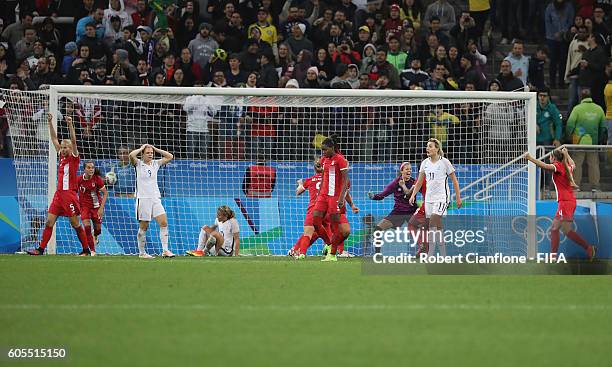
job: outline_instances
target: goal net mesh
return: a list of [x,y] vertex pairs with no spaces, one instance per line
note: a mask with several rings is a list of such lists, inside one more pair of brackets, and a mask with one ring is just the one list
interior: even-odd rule
[[[332,134],[339,137],[340,149],[349,162],[350,192],[358,212],[347,211],[352,235],[344,242],[347,254],[362,255],[371,251],[374,225],[392,210],[393,195],[382,201],[368,200],[368,191],[379,192],[396,177],[400,162],[410,162],[415,178],[421,161],[426,158],[425,147],[428,138],[435,137],[442,142],[446,157],[454,164],[462,190],[463,208],[450,207],[446,222],[483,230],[485,241],[469,246],[451,246],[447,252],[464,252],[526,254],[527,174],[525,162],[514,160],[527,150],[527,101],[506,93],[507,99],[480,99],[385,97],[374,92],[369,97],[337,96],[225,96],[198,94],[173,95],[117,93],[91,94],[85,89],[79,93],[58,93],[56,104],[58,138],[69,138],[65,116],[73,117],[82,164],[93,159],[104,175],[113,170],[118,180],[113,184],[107,183],[109,195],[97,252],[108,254],[136,254],[138,225],[135,212],[135,171],[126,158],[129,151],[147,143],[172,153],[176,158],[158,172],[158,182],[169,223],[170,250],[180,255],[197,246],[200,227],[213,224],[218,206],[227,205],[235,212],[240,226],[240,255],[284,255],[301,236],[309,192],[296,196],[296,181],[313,176],[313,160],[321,154],[321,141]],[[14,149],[21,220],[20,225],[22,250],[38,246],[48,207],[50,169],[48,161],[50,147],[46,119],[50,103],[49,92],[19,92],[2,90]],[[78,253],[81,247],[67,220],[62,218],[56,225],[57,253]],[[147,252],[161,254],[158,226],[153,223],[147,233]],[[271,167],[274,178],[269,181],[246,173],[255,165]],[[321,239],[309,249],[309,254],[319,253],[322,247]],[[408,244],[397,244],[396,251],[416,251]]]

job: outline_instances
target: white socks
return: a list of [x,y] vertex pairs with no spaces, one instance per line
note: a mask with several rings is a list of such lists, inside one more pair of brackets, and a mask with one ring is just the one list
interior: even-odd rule
[[144,231],[141,229],[138,230],[137,238],[139,253],[141,254],[145,254],[146,235],[146,231]]
[[163,251],[168,251],[168,245],[169,237],[168,228],[167,226],[165,227],[160,227],[160,239],[162,246]]
[[208,239],[208,233],[201,229],[200,232],[199,237],[197,250],[200,251],[204,250],[206,243]]

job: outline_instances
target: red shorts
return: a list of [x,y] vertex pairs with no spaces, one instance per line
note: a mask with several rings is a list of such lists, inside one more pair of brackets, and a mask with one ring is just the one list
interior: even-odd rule
[[[349,222],[347,217],[344,213],[340,213],[340,217],[339,222],[340,223],[348,224]],[[331,223],[331,219],[330,214],[327,214],[324,218],[324,224],[328,224]]]
[[[314,226],[314,214],[313,216],[314,209],[312,210],[307,212],[306,217],[304,222],[304,226]],[[322,224],[327,227],[329,224],[329,217],[330,216],[326,215],[323,220]]]
[[574,220],[574,214],[576,207],[576,201],[558,201],[558,209],[555,216],[555,219],[559,219],[562,221],[568,221],[570,222]]
[[50,213],[59,216],[64,216],[69,217],[76,216],[80,214],[80,204],[78,198],[77,192],[69,190],[59,190],[55,192],[55,193],[51,204],[48,211]]
[[101,223],[101,220],[98,216],[98,212],[99,208],[95,208],[81,207],[81,219],[84,220],[90,219],[95,223]]
[[425,207],[426,206],[422,205],[417,212],[416,212],[412,215],[411,220],[415,220],[419,222],[420,223],[424,223],[426,219],[425,212]]
[[340,209],[338,207],[338,197],[334,197],[325,195],[319,195],[313,209],[314,211],[318,211],[329,214],[336,214],[340,213]]

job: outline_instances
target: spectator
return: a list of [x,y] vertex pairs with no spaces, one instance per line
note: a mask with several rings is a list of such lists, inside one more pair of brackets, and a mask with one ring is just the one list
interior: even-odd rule
[[242,188],[245,195],[250,198],[270,198],[275,187],[276,181],[276,172],[275,168],[267,165],[265,157],[262,155],[258,155],[256,164],[248,167],[244,176]]
[[139,26],[137,29],[138,34],[140,37],[141,43],[141,47],[136,50],[142,49],[142,56],[146,61],[150,66],[153,60],[153,55],[155,46],[155,42],[152,38],[152,33],[153,33],[151,28],[147,26]]
[[547,49],[541,46],[536,49],[536,55],[530,58],[529,65],[528,80],[528,84],[531,90],[535,90],[539,91],[545,89],[545,82],[544,73],[545,65],[547,58]]
[[475,23],[475,27],[474,32],[475,39],[479,39],[483,34],[485,24],[488,18],[489,20],[489,15],[491,8],[490,0],[481,0],[477,1],[468,1],[469,5],[469,10],[470,16],[474,19]]
[[202,70],[199,64],[193,62],[190,50],[185,46],[181,51],[180,57],[175,63],[175,69],[182,69],[185,75],[185,78],[188,82],[193,84],[197,81],[203,81],[203,75]]
[[214,26],[214,29],[225,29],[228,24],[229,24],[231,20],[232,14],[234,14],[235,10],[234,4],[231,2],[226,2],[223,8],[223,16],[220,18],[215,18],[216,22]]
[[137,28],[141,26],[151,26],[153,23],[153,13],[151,9],[147,5],[147,0],[137,0],[136,5],[136,11],[131,14],[132,24]]
[[[607,141],[607,145],[612,146],[612,59],[608,59],[608,63],[606,69],[607,78],[608,80],[604,92],[606,104],[606,120],[608,136]],[[610,156],[610,152],[608,152],[608,164],[610,165],[611,160]]]
[[24,30],[24,36],[19,40],[15,46],[15,55],[17,60],[21,60],[25,59],[29,57],[33,54],[34,43],[38,39],[36,31],[33,27],[29,27]]
[[456,46],[451,46],[448,50],[448,60],[451,66],[449,70],[450,75],[455,79],[459,79],[462,75],[463,71],[462,71],[460,63],[460,59],[458,49]]
[[316,66],[312,66],[307,70],[306,77],[301,84],[301,88],[316,89],[323,88],[325,84],[324,80],[319,80],[319,72]]
[[359,67],[355,64],[352,64],[348,65],[348,70],[349,76],[348,80],[350,84],[353,89],[357,89],[359,86],[359,82],[358,78],[359,72]]
[[[305,21],[299,17],[299,9],[297,5],[292,3],[291,1],[287,1],[283,7],[283,11],[279,17],[281,21],[280,25],[280,29],[279,39],[286,40],[293,31],[294,26],[299,25],[304,25],[304,33],[306,32],[307,26]],[[288,14],[285,18],[284,14]]]
[[123,33],[121,25],[121,19],[116,15],[111,17],[105,29],[104,44],[110,49],[114,47],[115,43],[120,42],[123,38]]
[[563,131],[563,127],[560,113],[556,105],[550,101],[550,93],[548,89],[538,89],[538,99],[536,121],[537,119],[536,134],[536,145],[553,145],[556,147],[560,146],[561,139]]
[[189,43],[188,47],[193,57],[193,61],[199,64],[202,69],[206,69],[208,63],[215,50],[219,47],[217,42],[210,37],[210,32],[212,28],[211,24],[206,23],[202,23],[199,28],[199,32],[198,36]]
[[261,40],[261,30],[257,27],[255,27],[251,29],[251,33],[249,35],[249,42],[253,41],[257,42],[259,49],[260,52],[263,52],[265,50],[272,50],[271,45],[266,42]]
[[350,23],[355,24],[355,14],[357,10],[357,6],[351,1],[353,0],[342,0],[341,3],[338,8],[343,11],[346,17],[347,21],[352,22]]
[[403,22],[400,16],[400,6],[396,4],[390,5],[389,18],[385,19],[382,30],[384,34],[385,39],[388,43],[392,36],[396,38],[402,37],[401,36],[403,26]]
[[408,55],[400,49],[400,44],[399,40],[395,35],[391,35],[388,40],[389,50],[387,54],[387,60],[390,64],[394,66],[398,73],[407,68],[410,63],[410,60],[408,60]]
[[153,72],[161,71],[165,76],[165,80],[169,82],[173,79],[173,75],[175,71],[175,58],[173,54],[169,53],[166,53],[163,58],[163,62],[160,67],[156,67]]
[[400,78],[402,85],[402,89],[412,89],[411,86],[421,86],[421,83],[428,79],[429,79],[429,75],[421,69],[421,61],[415,58],[411,62],[411,68],[405,70],[401,73]]
[[304,50],[297,54],[296,62],[297,61],[293,70],[292,78],[298,80],[303,80],[306,76],[307,69],[312,66],[312,53],[306,50]]
[[[568,119],[566,131],[567,135],[571,137],[574,144],[585,145],[592,145],[596,144],[608,137],[605,134],[605,114],[602,108],[594,102],[588,89],[581,90],[581,103],[574,107]],[[599,160],[599,152],[595,151],[576,151],[572,154],[576,165],[574,172],[574,181],[579,186],[582,180],[582,166],[586,157],[589,173],[589,182],[592,186],[592,190],[599,190],[600,181]]]
[[28,64],[30,69],[33,70],[35,69],[38,61],[41,57],[43,57],[51,55],[51,52],[50,52],[46,50],[44,44],[40,41],[38,40],[34,42],[33,50],[33,54],[25,60],[29,63]]
[[[593,11],[593,33],[597,35],[600,39],[600,44],[610,45],[610,38],[611,33],[610,24],[610,12],[608,12],[608,18],[607,23],[605,17],[606,13],[603,7],[606,6],[602,4],[601,6],[596,6]],[[608,2],[608,8],[611,8],[611,6]]]
[[95,62],[99,60],[107,60],[108,55],[110,54],[110,49],[106,46],[102,40],[96,37],[96,31],[94,23],[88,23],[85,28],[85,35],[76,43],[79,45],[86,45],[89,47],[90,55],[91,60]]
[[422,82],[422,88],[426,90],[453,90],[458,88],[451,86],[444,76],[447,72],[444,64],[437,64],[433,70],[432,70],[430,78],[427,79]]
[[126,12],[124,4],[124,0],[109,0],[109,8],[104,10],[103,23],[105,27],[105,34],[108,34],[113,27],[111,23],[113,17],[119,18],[120,24],[119,30],[125,27],[133,24],[132,17]]
[[91,76],[94,85],[102,85],[106,84],[107,74],[107,70],[106,66],[104,62],[97,62],[95,65],[94,72],[93,76]]
[[[227,51],[231,53],[237,53],[241,52],[243,47],[246,42],[247,38],[247,30],[243,23],[242,17],[239,12],[234,12],[231,17],[230,21],[225,29],[226,40],[225,38],[224,46]],[[260,28],[260,33],[264,36],[264,31]],[[263,40],[267,42],[267,40]]]
[[245,83],[245,87],[250,88],[256,88],[258,87],[259,79],[259,73],[254,71],[252,72],[250,72],[247,78],[247,82]]
[[400,84],[399,75],[395,67],[386,60],[387,56],[387,51],[383,48],[379,48],[376,53],[375,63],[369,66],[365,70],[373,81],[377,80],[379,75],[383,74],[384,72],[389,80],[391,89],[400,89]]
[[169,86],[182,87],[190,87],[194,85],[189,81],[185,79],[185,75],[182,69],[177,69],[173,74],[172,78],[168,84]]
[[364,46],[372,42],[371,41],[370,32],[369,27],[365,26],[361,26],[358,31],[357,40],[358,41],[353,44],[353,49],[360,54],[364,54],[363,53]]
[[[138,60],[136,68],[138,73],[138,80],[137,84],[143,86],[148,86],[151,84],[150,81],[149,66],[146,61],[147,60],[141,59],[139,60]],[[164,81],[160,82],[163,84]]]
[[136,183],[135,171],[129,160],[129,149],[124,146],[120,146],[117,150],[117,161],[111,169],[117,176],[117,181],[112,187],[114,190],[115,196],[134,197],[135,191],[135,181]]
[[64,53],[65,55],[62,60],[61,72],[64,77],[68,74],[73,62],[77,59],[78,51],[78,45],[74,42],[68,42],[64,47]]
[[524,46],[523,42],[520,40],[514,40],[513,44],[512,51],[504,60],[508,60],[511,65],[511,70],[514,76],[520,79],[525,86],[528,78],[529,62],[529,58],[523,54]]
[[[478,40],[478,29],[475,20],[470,15],[470,11],[463,11],[460,16],[458,24],[457,24],[450,30],[450,34],[453,38],[459,50],[462,54],[466,52],[469,39],[470,40]],[[482,30],[479,31],[482,33]]]
[[48,17],[43,20],[39,34],[39,38],[43,43],[46,49],[50,51],[54,54],[59,55],[63,44],[59,29],[55,28],[55,24],[52,18]]
[[362,60],[360,69],[361,73],[365,73],[367,69],[375,64],[376,60],[376,48],[373,44],[369,44],[364,47],[364,48]]
[[605,105],[603,99],[603,91],[606,81],[604,75],[605,68],[607,57],[606,51],[597,42],[601,42],[599,37],[593,34],[590,34],[587,40],[588,44],[588,50],[584,53],[583,58],[580,62],[580,67],[578,83],[580,88],[586,89],[590,89],[593,101],[604,108]]
[[61,84],[61,80],[58,78],[57,74],[51,73],[49,69],[49,60],[45,57],[40,57],[37,63],[36,70],[31,78],[37,90],[43,85],[56,85]]
[[[368,25],[368,18],[372,20],[372,25],[375,21],[379,24],[383,21],[383,13],[384,13],[382,8],[383,2],[375,0],[366,0],[366,5],[365,9],[362,8],[357,10],[355,16],[355,24],[360,25]],[[374,32],[374,29],[370,27],[370,31]]]
[[291,37],[287,38],[287,43],[294,54],[298,54],[300,51],[305,50],[312,52],[313,48],[313,44],[309,39],[305,37],[306,25],[301,23],[293,26],[292,31]]
[[336,72],[337,76],[332,79],[330,83],[330,88],[335,89],[352,89],[353,87],[350,78],[349,70],[348,65],[344,64],[338,64]]
[[259,28],[261,35],[261,40],[266,42],[272,46],[273,50],[276,50],[278,41],[278,33],[276,27],[268,21],[269,14],[266,8],[260,7],[257,12],[257,22],[252,24],[248,27],[247,33],[250,34],[251,29],[255,27]]
[[138,77],[138,73],[134,65],[130,64],[128,52],[126,50],[118,49],[115,53],[114,59],[116,59],[116,63],[113,68],[110,74],[116,81],[117,85],[136,85],[139,79]]
[[274,58],[273,54],[270,52],[265,52],[261,54],[260,61],[260,66],[261,66],[259,78],[259,82],[261,87],[270,88],[277,88],[279,79],[278,74],[273,64]]
[[[357,64],[361,62],[361,55],[352,49],[352,41],[348,38],[343,38],[340,43],[338,47],[339,52],[338,50],[334,56],[336,57],[332,56],[332,60],[337,64],[339,63],[343,63],[348,65],[353,64]],[[398,50],[399,48],[399,42],[398,44]]]
[[74,20],[78,20],[90,15],[95,11],[95,1],[93,0],[83,0],[79,1],[77,0],[78,4],[74,14],[75,16]]
[[211,82],[206,86],[210,87],[221,88],[228,87],[224,71],[220,70],[215,70],[213,73],[213,77]]
[[421,16],[423,12],[423,7],[420,0],[404,0],[401,5],[400,14],[400,18],[403,20],[408,20],[412,26],[415,32],[419,30],[421,23]]
[[254,71],[258,71],[260,67],[259,62],[259,44],[256,40],[252,39],[247,42],[247,47],[245,51],[240,55],[241,60],[241,64],[244,70],[248,72]]
[[571,42],[569,46],[565,71],[565,82],[569,83],[568,100],[568,110],[571,111],[574,106],[578,103],[579,95],[579,85],[578,80],[580,69],[580,62],[588,47],[588,40],[587,42],[588,35],[586,27],[580,26],[575,37]]
[[449,133],[449,129],[451,129],[453,125],[459,125],[460,121],[458,117],[448,112],[444,111],[443,106],[436,106],[434,110],[430,113],[427,119],[430,126],[431,133],[431,137],[437,138],[444,147],[448,139]]
[[334,15],[333,11],[330,7],[324,10],[324,11],[322,16],[314,21],[312,25],[313,28],[310,32],[311,39],[315,45],[315,46],[319,47],[324,43],[328,42],[328,37],[330,33]]
[[482,73],[477,70],[475,66],[476,62],[476,58],[470,53],[462,55],[460,62],[462,69],[462,76],[459,80],[461,89],[465,89],[465,86],[470,83],[474,85],[477,90],[482,90],[486,81]]
[[25,12],[20,14],[21,15],[20,22],[16,22],[8,25],[2,33],[2,37],[9,42],[12,47],[15,48],[18,42],[23,38],[26,28],[31,28],[33,23],[33,17],[31,13]]
[[248,73],[240,68],[240,60],[238,54],[230,54],[228,59],[229,65],[229,70],[225,75],[228,86],[232,87],[236,87],[240,84],[245,84],[248,76]]
[[554,88],[558,85],[564,85],[565,66],[567,53],[566,51],[567,45],[563,37],[570,27],[574,19],[574,10],[571,2],[564,0],[555,0],[546,7],[545,16],[545,20],[546,40],[550,55],[549,77],[551,86]]
[[436,35],[435,34],[431,34],[427,36],[427,41],[425,45],[423,45],[420,54],[420,59],[423,64],[428,64],[429,60],[435,57],[437,49],[440,44]]
[[359,85],[358,89],[371,89],[371,81],[368,75],[369,74],[363,73],[359,75]]
[[320,48],[317,52],[317,60],[313,63],[317,68],[318,72],[318,76],[329,82],[335,75],[335,68],[330,56],[328,54],[326,49]]
[[440,20],[435,15],[430,21],[429,33],[427,34],[432,34],[437,36],[438,42],[446,47],[448,47],[450,41],[448,36],[448,32],[445,32],[441,30],[441,25]]
[[514,0],[496,0],[496,10],[498,15],[498,27],[501,33],[502,37],[500,44],[507,45],[509,41],[519,36],[521,26],[520,22],[521,14],[521,7],[517,6],[517,2]]
[[156,71],[158,72],[153,73],[153,79],[152,77],[153,82],[153,86],[165,86],[166,84],[165,74],[161,71]]
[[[220,104],[215,97],[210,97],[199,95],[193,95],[186,98],[183,108],[187,115],[186,141],[188,158],[193,159],[207,159],[208,155],[208,148],[210,139],[209,132],[209,127],[220,108]],[[224,78],[223,73],[219,72],[220,76]]]
[[436,51],[436,56],[433,58],[429,60],[428,64],[425,69],[427,72],[431,72],[435,67],[438,63],[444,64],[446,68],[447,72],[447,74],[450,74],[451,69],[451,65],[447,58],[446,50],[444,46],[443,45],[439,45]]
[[135,32],[135,28],[132,26],[126,26],[121,33],[121,38],[114,43],[111,47],[110,50],[123,49],[128,51],[130,63],[137,65],[139,60],[142,56],[143,51],[141,42],[137,41],[134,37]]
[[77,44],[85,36],[86,30],[86,26],[91,23],[94,25],[95,31],[95,37],[100,40],[103,40],[106,28],[103,24],[104,14],[104,9],[100,6],[96,6],[95,10],[92,14],[81,19],[77,22],[76,31],[76,38]]
[[523,91],[524,85],[522,81],[518,78],[514,76],[511,68],[511,62],[505,59],[501,63],[500,68],[500,72],[496,78],[500,86],[502,91]]
[[425,14],[423,18],[423,26],[427,28],[431,28],[431,21],[433,17],[437,17],[440,21],[441,30],[445,32],[449,32],[456,23],[455,12],[453,6],[449,4],[448,0],[436,0],[427,7]]
[[342,36],[344,37],[351,38],[353,35],[353,24],[349,21],[347,20],[346,15],[342,9],[337,9],[334,15],[334,24],[338,26],[340,28]]

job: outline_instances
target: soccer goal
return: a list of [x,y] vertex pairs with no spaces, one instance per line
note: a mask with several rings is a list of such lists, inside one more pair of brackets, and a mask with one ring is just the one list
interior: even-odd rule
[[[368,200],[368,191],[380,192],[396,175],[401,162],[410,162],[415,178],[421,161],[426,158],[425,147],[428,137],[441,140],[446,157],[455,165],[464,203],[463,208],[450,207],[447,220],[462,217],[471,226],[485,229],[485,240],[476,250],[481,253],[507,252],[527,254],[533,247],[524,221],[518,224],[517,218],[535,214],[536,179],[535,169],[521,158],[525,150],[535,154],[536,93],[353,90],[137,87],[51,86],[48,91],[32,92],[2,91],[14,148],[21,219],[22,250],[37,247],[49,203],[57,185],[57,155],[49,140],[46,122],[46,113],[51,111],[60,139],[68,136],[65,116],[72,116],[77,130],[77,140],[82,162],[94,160],[106,179],[109,195],[97,252],[103,254],[136,254],[138,224],[135,213],[135,171],[127,162],[127,152],[147,143],[171,152],[176,158],[158,172],[158,181],[169,224],[171,250],[180,255],[196,247],[201,226],[214,223],[217,208],[225,204],[233,210],[240,226],[240,255],[284,255],[301,235],[308,202],[308,193],[296,196],[296,181],[313,176],[313,160],[321,154],[320,146],[323,139],[334,133],[339,139],[340,149],[349,162],[350,192],[359,213],[347,212],[352,234],[344,243],[347,253],[359,256],[369,251],[374,225],[390,211],[393,205],[393,195],[382,201]],[[68,254],[80,252],[80,246],[67,220],[58,220],[48,253]],[[147,252],[161,253],[157,224],[153,224],[147,234]],[[315,242],[308,253],[317,254],[323,245]],[[454,251],[469,251],[457,245]]]

